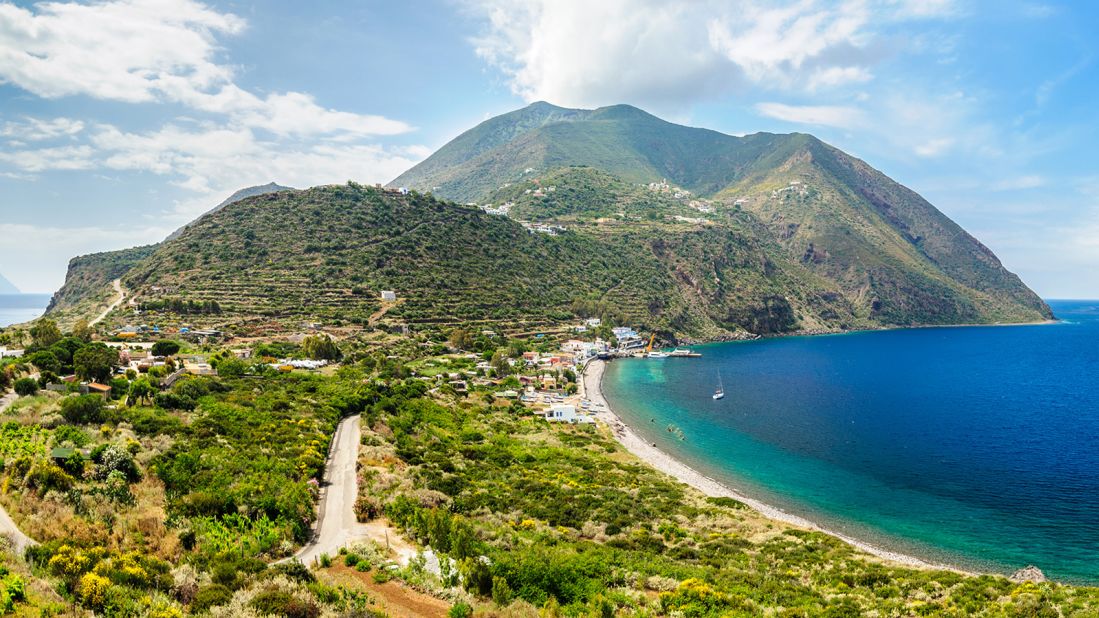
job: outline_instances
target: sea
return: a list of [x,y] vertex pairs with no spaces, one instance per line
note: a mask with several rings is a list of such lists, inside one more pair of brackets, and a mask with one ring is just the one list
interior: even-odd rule
[[10,325],[29,321],[41,316],[49,303],[51,295],[47,294],[0,294],[0,328],[6,327]]
[[[958,568],[1008,574],[1027,565],[1036,565],[1050,578],[1073,583],[1099,584],[1099,301],[1049,301],[1060,322],[1040,325],[901,329],[822,336],[780,338],[696,346],[703,358],[619,359],[608,364],[602,388],[613,410],[642,436],[694,468],[748,495],[837,532],[886,549]],[[711,397],[719,381],[727,394],[721,401]]]

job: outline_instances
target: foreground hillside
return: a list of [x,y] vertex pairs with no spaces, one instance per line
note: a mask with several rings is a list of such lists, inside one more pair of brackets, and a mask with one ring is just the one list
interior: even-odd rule
[[[556,354],[557,341],[438,331],[432,335],[382,335],[341,342],[343,362],[332,372],[280,372],[261,362],[237,360],[228,349],[178,348],[172,362],[207,354],[220,376],[187,376],[160,390],[150,385],[167,370],[117,375],[108,397],[32,389],[0,413],[0,504],[23,531],[41,543],[19,554],[0,549],[0,616],[211,617],[229,618],[431,616],[535,617],[922,616],[1093,616],[1099,606],[1099,589],[903,567],[863,554],[833,537],[771,521],[730,498],[708,498],[645,465],[622,448],[608,425],[552,423],[498,390],[518,385],[525,352]],[[362,436],[349,442],[356,451],[358,488],[342,502],[353,509],[354,537],[306,566],[289,559],[310,539],[328,445],[339,422],[358,415]],[[31,336],[32,355],[101,349],[102,345],[67,336],[41,323]],[[282,340],[253,345],[254,360],[274,353],[301,356],[308,348]],[[487,357],[495,368],[486,379],[470,377],[459,393],[450,373],[471,371]],[[8,358],[0,375],[28,376],[33,371]],[[572,370],[558,373],[563,383],[577,385]]]

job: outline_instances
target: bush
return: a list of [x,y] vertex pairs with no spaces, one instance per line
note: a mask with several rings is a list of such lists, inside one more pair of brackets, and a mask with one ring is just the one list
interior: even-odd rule
[[319,618],[321,611],[318,605],[312,602],[302,600],[285,591],[270,589],[259,593],[255,596],[250,605],[260,613],[291,618]]
[[14,386],[14,390],[18,395],[23,397],[35,395],[39,389],[37,382],[33,379],[24,377],[15,381]]
[[101,422],[103,418],[104,403],[101,397],[91,394],[64,398],[61,402],[61,414],[66,421],[72,424],[91,424]]
[[233,593],[228,587],[220,584],[212,584],[198,589],[191,605],[190,609],[193,614],[199,614],[204,612],[213,607],[226,604],[232,599]]
[[473,614],[473,609],[468,603],[461,601],[454,604],[448,611],[448,618],[470,618]]
[[154,356],[171,356],[178,353],[181,347],[178,342],[170,340],[162,340],[154,343],[152,347],[151,351]]

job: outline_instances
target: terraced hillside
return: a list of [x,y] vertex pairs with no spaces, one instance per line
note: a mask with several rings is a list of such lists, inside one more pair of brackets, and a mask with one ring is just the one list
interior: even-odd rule
[[[518,329],[541,328],[593,313],[675,335],[714,337],[736,332],[775,332],[807,325],[838,328],[856,324],[856,317],[829,285],[796,263],[770,257],[777,249],[757,242],[750,230],[753,220],[745,214],[730,215],[722,227],[670,219],[628,221],[621,225],[550,235],[532,232],[513,220],[415,193],[407,195],[349,184],[263,195],[242,200],[193,223],[177,238],[160,245],[123,275],[123,283],[144,310],[143,320],[161,323],[211,324],[238,328],[268,320],[363,324],[381,308],[380,290],[396,290],[400,301],[384,315],[390,324],[435,325],[477,322]],[[115,317],[115,324],[132,320],[133,307],[124,307]]]

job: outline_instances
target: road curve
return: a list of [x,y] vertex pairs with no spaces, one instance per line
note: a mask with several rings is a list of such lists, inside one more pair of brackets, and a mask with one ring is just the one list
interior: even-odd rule
[[93,326],[105,319],[107,315],[121,304],[125,299],[125,293],[122,289],[120,279],[116,279],[112,281],[112,287],[119,295],[118,299],[108,306],[104,311],[91,321],[89,322],[89,326]]
[[354,506],[358,495],[357,466],[361,431],[360,416],[356,415],[345,418],[339,423],[331,445],[322,486],[318,516],[313,539],[296,554],[295,558],[305,564],[312,564],[323,552],[334,556],[340,548],[363,536],[354,511]]

